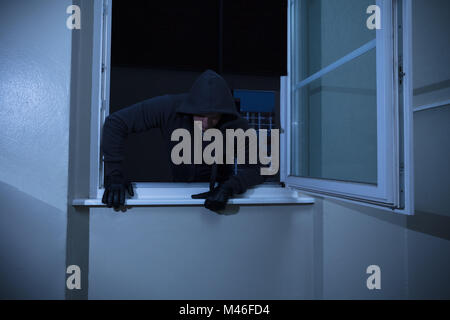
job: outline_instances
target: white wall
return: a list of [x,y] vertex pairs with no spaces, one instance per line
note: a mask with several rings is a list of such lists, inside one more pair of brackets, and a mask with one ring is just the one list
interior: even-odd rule
[[[406,217],[398,216],[378,210],[332,200],[323,200],[322,210],[323,220],[323,299],[407,299],[407,280],[408,276],[406,262],[407,256],[406,227]],[[378,265],[381,269],[381,290],[367,290],[366,281],[369,276],[366,272],[367,267],[371,265]]]
[[[449,208],[450,180],[450,130],[450,110],[448,106],[442,108],[418,112],[414,114],[415,182],[415,199],[416,211],[414,217],[403,217],[379,210],[349,204],[339,201],[323,200],[321,212],[323,223],[323,297],[327,299],[341,299],[345,298],[368,299],[408,298],[413,299],[450,299],[450,293],[450,212]],[[415,91],[414,104],[419,105],[450,99],[450,93],[444,86],[450,78],[450,71],[448,32],[450,25],[448,18],[450,2],[443,0],[414,0],[414,85]],[[381,266],[382,286],[381,291],[369,291],[365,286],[366,279],[365,268],[372,263]]]
[[68,155],[71,41],[71,31],[66,28],[66,7],[71,4],[70,0],[11,1],[1,0],[0,7],[0,205],[0,299],[64,299]]
[[302,299],[314,297],[314,289],[313,222],[314,216],[314,205],[296,206],[242,206],[237,214],[225,216],[218,215],[202,207],[176,207],[134,208],[125,214],[119,214],[110,209],[92,209],[90,213],[89,299]]

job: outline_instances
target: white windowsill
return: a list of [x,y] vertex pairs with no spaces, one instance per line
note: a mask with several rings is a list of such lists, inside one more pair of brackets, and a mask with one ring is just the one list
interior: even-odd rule
[[[208,191],[207,184],[197,183],[188,184],[180,183],[136,183],[134,188],[135,196],[126,200],[126,206],[180,206],[184,205],[203,206],[205,199],[192,199],[191,195]],[[268,205],[281,204],[314,204],[314,198],[300,194],[295,190],[268,184],[249,189],[246,193],[234,197],[228,201],[228,204],[239,205],[259,205],[264,204]],[[71,202],[73,206],[101,207],[105,206],[101,201],[103,193],[103,189],[98,190],[97,198],[87,199],[75,199]]]

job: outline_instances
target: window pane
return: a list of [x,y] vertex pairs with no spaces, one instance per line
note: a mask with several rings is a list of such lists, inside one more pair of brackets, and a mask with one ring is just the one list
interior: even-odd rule
[[366,12],[368,7],[376,2],[372,0],[298,0],[295,4],[293,29],[294,65],[294,82],[296,83],[308,77],[372,40],[376,38],[376,32],[367,28],[366,23],[369,16]]
[[377,184],[377,105],[376,74],[376,50],[375,48],[305,86],[293,92],[291,118],[292,122],[291,149],[291,174],[297,176],[348,181]]

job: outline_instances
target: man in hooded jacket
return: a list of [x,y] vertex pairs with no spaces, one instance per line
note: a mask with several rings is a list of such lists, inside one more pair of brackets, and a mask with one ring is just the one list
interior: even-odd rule
[[[101,146],[105,168],[105,190],[102,200],[109,207],[119,208],[125,204],[125,191],[134,197],[134,193],[130,183],[126,178],[123,166],[125,144],[128,134],[143,132],[153,128],[159,128],[170,152],[177,142],[171,141],[172,132],[177,129],[187,129],[192,135],[194,127],[194,121],[201,121],[204,130],[214,127],[225,133],[225,129],[240,129],[247,130],[249,126],[247,121],[241,117],[238,112],[230,90],[223,78],[213,71],[207,70],[199,76],[193,85],[189,93],[161,96],[149,99],[118,111],[110,115],[106,118],[103,130]],[[181,164],[177,165],[170,163],[174,182],[187,182],[210,181],[210,191],[204,194],[195,195],[191,197],[205,199],[205,207],[213,211],[219,211],[224,209],[229,198],[236,194],[244,193],[249,187],[262,183],[265,179],[260,174],[260,165],[245,165],[239,170],[237,175],[232,174],[232,165]],[[220,182],[216,188],[216,182]]]

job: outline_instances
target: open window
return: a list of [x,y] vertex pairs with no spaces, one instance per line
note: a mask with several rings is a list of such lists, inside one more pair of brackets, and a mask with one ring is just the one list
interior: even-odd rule
[[[287,75],[278,80],[279,94],[275,101],[279,102],[280,146],[280,180],[289,188],[281,188],[280,184],[258,187],[237,199],[231,199],[230,204],[297,203],[312,203],[313,199],[300,194],[309,194],[331,197],[406,214],[413,214],[412,107],[412,80],[411,1],[405,0],[361,0],[288,0],[287,5]],[[100,153],[101,128],[110,110],[112,0],[95,0],[94,5],[94,27],[92,77],[91,151],[90,174],[90,198],[73,202],[79,205],[101,205],[100,199],[103,193],[103,165]],[[136,183],[136,197],[126,203],[130,205],[202,204],[202,200],[192,200],[189,195],[207,190],[207,185],[195,183],[187,184],[144,182]],[[379,23],[380,28],[370,29],[367,21],[371,15],[375,15],[375,26]],[[245,63],[254,63],[258,57],[247,59]],[[227,63],[223,62],[219,68],[227,68]],[[245,89],[235,85],[232,89]],[[223,40],[219,46],[227,44]]]
[[[370,205],[408,214],[413,214],[412,162],[411,49],[411,1],[391,0],[378,0],[375,7],[372,0],[291,0],[289,4],[288,37],[288,76],[286,80],[286,105],[282,127],[286,129],[285,154],[283,179],[288,186],[307,192]],[[373,13],[377,26],[372,30],[367,21]]]
[[[181,1],[166,4],[167,8],[163,10],[153,3],[140,4],[147,10],[137,10],[135,6],[111,0],[94,0],[93,30],[94,32],[93,43],[91,136],[90,195],[89,199],[74,199],[74,205],[83,205],[94,206],[100,205],[103,192],[104,171],[100,144],[103,124],[109,114],[140,101],[160,95],[183,93],[189,90],[198,73],[207,68],[223,71],[226,75],[235,74],[230,80],[235,98],[241,101],[241,113],[256,127],[279,128],[280,88],[280,79],[279,70],[287,69],[276,59],[278,54],[286,56],[285,50],[272,50],[271,46],[279,47],[280,43],[286,43],[285,37],[272,30],[271,35],[266,34],[265,39],[276,39],[272,42],[261,41],[261,34],[251,33],[259,38],[257,43],[268,48],[250,47],[252,39],[245,39],[245,35],[239,27],[239,23],[247,23],[243,10],[255,10],[263,14],[259,19],[266,19],[270,10],[248,6],[251,3],[258,6],[258,1],[243,3],[239,1],[202,1],[197,5],[204,4],[202,11],[215,10],[218,3],[234,18],[228,22],[235,25],[236,34],[224,32],[217,47],[205,48],[204,56],[198,57],[187,53],[191,48],[192,43],[186,43],[181,38],[176,41],[165,33],[170,33],[170,28],[176,28],[176,22],[187,18],[182,15],[189,15],[188,9],[204,18],[204,12],[198,12],[197,6]],[[169,173],[163,166],[170,159],[166,158],[160,161],[148,158],[156,153],[164,154],[161,141],[157,136],[156,131],[127,137],[128,166],[132,171],[127,173],[135,185],[135,197],[126,201],[127,205],[191,205],[203,204],[204,200],[192,199],[190,195],[208,191],[208,183],[179,183],[167,182]],[[229,204],[248,204],[313,203],[313,198],[299,194],[296,190],[283,188],[277,174],[270,183],[258,186],[230,200]],[[172,58],[165,57],[162,50],[158,53],[156,49],[151,52],[156,58],[149,59],[150,53],[139,47],[144,41],[163,41],[162,45],[174,46]],[[247,53],[252,50],[266,51],[272,54],[274,62],[270,63],[260,57],[249,57]],[[188,56],[178,60],[168,73],[163,72],[165,67],[152,65],[152,60],[170,64],[172,59],[184,54]],[[164,27],[147,17],[149,10],[158,10],[162,20],[169,20]],[[260,97],[269,97],[270,103],[264,100],[263,110],[256,110],[253,102],[255,93]],[[209,38],[216,28],[206,29],[207,25],[200,25],[199,38]],[[143,24],[149,24],[160,31],[149,33],[146,38],[140,33],[144,28]],[[242,59],[236,63],[231,63],[221,53],[216,59],[212,57],[216,52],[227,52],[232,61]],[[118,35],[116,31],[119,24],[130,32],[128,36]],[[249,86],[242,86],[243,79],[258,75],[258,69],[260,73]],[[206,21],[196,19],[201,23],[212,23],[215,27],[216,22],[206,15]],[[280,17],[280,30],[286,35],[285,22]],[[287,17],[287,7],[279,6],[281,15]],[[237,69],[235,65],[248,67],[247,73]],[[126,50],[132,50],[135,54],[131,60]],[[260,5],[278,7],[274,3],[268,2]],[[142,152],[145,145],[153,154]],[[188,30],[187,34],[196,34],[194,30]],[[164,83],[171,84],[168,92]],[[227,19],[223,19],[223,26],[227,24]],[[148,143],[152,143],[152,148],[148,148]],[[119,20],[127,15],[127,19]],[[216,50],[223,45],[222,50]],[[131,45],[138,45],[132,49]],[[144,83],[150,79],[150,83]]]

